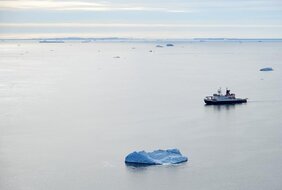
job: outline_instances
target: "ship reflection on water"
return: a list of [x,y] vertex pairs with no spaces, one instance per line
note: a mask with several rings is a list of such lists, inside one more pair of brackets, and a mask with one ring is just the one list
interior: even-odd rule
[[241,107],[246,105],[244,104],[236,104],[220,105],[209,105],[206,104],[204,105],[206,109],[207,108],[211,110],[211,109],[215,111],[231,110],[233,110],[237,107]]

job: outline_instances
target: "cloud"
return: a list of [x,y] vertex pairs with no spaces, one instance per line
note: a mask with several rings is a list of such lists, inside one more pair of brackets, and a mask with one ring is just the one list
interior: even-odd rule
[[45,27],[58,28],[66,28],[70,27],[87,28],[100,27],[104,28],[113,27],[139,28],[282,28],[282,23],[281,25],[277,25],[265,24],[264,25],[258,24],[208,24],[168,24],[152,23],[154,24],[141,23],[137,24],[133,23],[0,23],[0,29],[1,27],[12,28],[22,27],[29,28],[36,27],[41,28]]
[[160,2],[149,1],[145,0],[138,3],[128,0],[123,3],[116,3],[109,1],[101,1],[73,0],[0,0],[0,10],[42,10],[65,11],[149,11],[162,12],[179,13],[194,12],[233,11],[282,11],[282,0],[235,0],[194,0],[184,1],[176,0],[172,2],[165,1],[160,3]]
[[282,0],[178,0],[171,1],[165,0],[54,0],[0,0],[0,36],[52,36],[64,35],[107,36],[133,36],[168,37],[178,36],[185,37],[236,37],[240,36],[249,37],[281,37],[282,25]]
[[1,0],[0,3],[0,9],[5,9],[12,10],[10,9],[19,10],[27,9],[46,10],[69,11],[150,11],[173,12],[190,12],[187,10],[175,9],[171,9],[167,8],[146,6],[142,5],[130,4],[116,4],[109,2],[100,2],[78,1],[63,1],[41,0]]

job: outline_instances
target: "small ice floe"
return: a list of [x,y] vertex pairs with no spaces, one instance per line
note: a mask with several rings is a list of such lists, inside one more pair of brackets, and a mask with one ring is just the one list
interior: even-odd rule
[[166,44],[167,47],[171,47],[175,45],[168,43],[170,44]]
[[273,71],[273,68],[269,67],[264,68],[260,69],[260,71]]
[[120,58],[120,56],[115,56],[112,58]]
[[182,155],[178,149],[169,149],[167,150],[156,150],[152,152],[138,151],[140,152],[133,152],[126,156],[125,161],[126,164],[133,165],[137,165],[135,166],[142,165],[162,165],[177,164],[188,161],[188,158]]
[[160,48],[164,48],[163,47],[162,45],[156,45],[156,47]]

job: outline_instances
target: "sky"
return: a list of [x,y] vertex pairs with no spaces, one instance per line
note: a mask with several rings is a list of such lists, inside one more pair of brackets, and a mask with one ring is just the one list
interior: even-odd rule
[[169,0],[107,0],[103,1],[89,0],[0,0],[0,38],[33,38],[56,37],[115,37],[159,39],[210,38],[282,38],[282,0]]

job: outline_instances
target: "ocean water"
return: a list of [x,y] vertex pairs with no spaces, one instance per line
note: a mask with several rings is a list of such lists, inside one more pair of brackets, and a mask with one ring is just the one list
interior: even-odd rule
[[[174,47],[155,48],[156,43],[137,43],[133,42],[107,43],[70,43],[58,44],[4,42],[0,44],[0,190],[68,190],[119,189],[130,190],[156,189],[239,190],[281,189],[282,181],[282,42],[247,43],[229,42],[215,42],[175,43]],[[127,154],[136,150],[148,150],[178,148],[190,160],[183,164],[171,166],[133,167],[124,165],[124,159]],[[239,97],[248,98],[248,104],[224,106],[204,106],[203,98],[216,92],[219,87],[228,88]],[[275,70],[271,72],[259,72],[261,67],[271,67]]]

